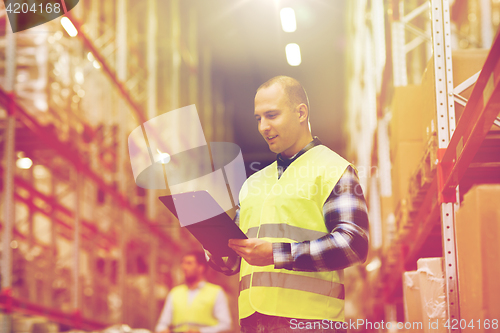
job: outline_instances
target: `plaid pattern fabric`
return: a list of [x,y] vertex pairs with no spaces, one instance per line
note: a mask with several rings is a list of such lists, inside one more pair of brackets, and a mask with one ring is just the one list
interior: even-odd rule
[[[364,196],[355,170],[350,165],[335,186],[323,207],[323,214],[326,226],[330,233],[318,239],[297,243],[273,243],[273,253],[275,268],[302,271],[329,271],[343,269],[358,263],[363,263],[366,259],[368,251],[368,215]],[[217,258],[211,257],[209,263],[212,268],[227,275],[231,275],[239,272],[240,262],[240,256]],[[278,167],[278,177],[280,177],[289,165],[296,159],[308,150],[321,143],[317,137],[291,159],[286,159],[278,155],[277,159]],[[239,211],[235,219],[235,223],[239,224]],[[211,256],[207,255],[207,259]]]

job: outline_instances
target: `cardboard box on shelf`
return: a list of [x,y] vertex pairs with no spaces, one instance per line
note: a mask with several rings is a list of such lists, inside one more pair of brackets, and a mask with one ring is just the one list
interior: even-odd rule
[[423,125],[421,113],[422,109],[421,98],[421,87],[414,85],[407,85],[409,86],[395,87],[391,107],[390,135],[391,145],[391,153],[395,154],[398,148],[398,144],[405,142],[422,142],[424,139],[421,129]]
[[[456,87],[467,79],[481,70],[488,54],[489,50],[485,49],[468,49],[464,50],[454,50],[452,53],[452,61],[453,83],[454,87]],[[434,63],[432,57],[428,63],[422,78],[421,91],[422,109],[420,113],[422,117],[423,127],[423,135],[429,136],[436,127],[436,95],[434,71]],[[459,120],[464,108],[464,107],[455,102],[455,119]],[[474,85],[459,94],[468,99],[473,89]]]
[[396,236],[396,231],[397,231],[394,219],[394,212],[393,197],[391,196],[386,197],[382,196],[380,198],[381,213],[382,229],[382,253],[385,253],[388,247],[394,240]]
[[394,200],[392,196],[380,196],[381,216],[382,220],[384,220],[390,215],[388,214],[394,213],[394,207],[393,200]]
[[423,327],[423,319],[421,298],[420,291],[420,273],[417,271],[409,271],[403,273],[403,297],[404,305],[405,323],[411,323],[414,332],[424,332]]
[[495,319],[500,320],[500,302],[497,301],[500,294],[500,286],[497,281],[500,274],[500,245],[498,241],[500,234],[500,185],[494,184],[492,185],[479,185],[474,187],[465,195],[463,203],[457,213],[456,222],[456,242],[458,263],[458,272],[460,311],[461,318],[469,322],[474,321],[475,327],[462,328],[462,332],[490,332],[486,329],[484,324]]
[[423,75],[421,83],[421,102],[422,108],[421,112],[422,120],[421,134],[427,139],[432,135],[436,128],[436,100],[434,70],[434,65],[432,57],[428,63]]
[[447,304],[445,290],[445,282],[442,258],[420,258],[417,262],[419,277],[420,291],[422,306],[423,323],[424,333],[447,333],[448,331],[446,327],[445,327],[447,319]]
[[408,192],[410,179],[412,175],[415,171],[424,153],[424,141],[412,141],[410,142],[402,142],[397,144],[396,153],[392,155],[392,188],[393,192],[394,206],[397,206],[401,199],[405,197]]
[[44,327],[39,324],[48,324],[48,320],[46,318],[38,316],[32,316],[34,317],[20,315],[15,313],[12,318],[12,324],[11,331],[14,333],[32,333],[35,325],[39,327]]
[[[462,50],[457,50],[452,53],[453,75],[454,87],[456,87],[473,75],[482,70],[482,69],[490,49],[466,49]],[[459,120],[463,112],[465,107],[455,102],[455,111],[456,119]],[[475,85],[474,84],[459,94],[464,98],[469,99]]]
[[59,331],[59,327],[57,324],[53,323],[35,323],[34,325],[33,323],[32,333],[58,333]]
[[386,257],[388,254],[392,245],[397,241],[397,229],[395,217],[394,213],[390,213],[387,218],[382,221],[382,230],[383,234],[382,245],[382,257]]
[[[463,82],[473,75],[480,71],[483,67],[486,59],[490,49],[463,49],[461,50],[456,50],[452,52],[452,60],[453,82],[455,87]],[[474,86],[473,84],[472,86],[460,94],[466,98],[469,98]]]
[[410,233],[413,227],[414,221],[410,215],[407,198],[403,198],[399,203],[395,210],[395,214],[397,229],[397,235],[398,239],[404,240]]

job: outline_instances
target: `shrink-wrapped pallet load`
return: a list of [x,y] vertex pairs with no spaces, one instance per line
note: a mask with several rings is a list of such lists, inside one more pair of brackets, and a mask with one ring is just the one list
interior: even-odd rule
[[403,273],[403,295],[404,301],[405,325],[411,325],[412,329],[412,332],[424,332],[423,327],[423,319],[421,298],[420,291],[420,273],[417,271],[409,271]]
[[445,282],[442,258],[420,258],[417,262],[419,276],[420,292],[422,305],[423,327],[425,333],[447,333],[448,329],[446,327],[447,319],[447,301],[445,291]]

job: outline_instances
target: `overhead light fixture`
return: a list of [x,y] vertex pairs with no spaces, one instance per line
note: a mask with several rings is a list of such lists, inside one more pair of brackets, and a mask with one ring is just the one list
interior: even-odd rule
[[61,24],[66,31],[71,37],[75,37],[78,33],[77,29],[75,27],[69,18],[65,17],[64,16],[61,20]]
[[300,48],[298,44],[294,43],[287,44],[285,49],[286,53],[287,61],[290,66],[296,66],[300,65],[301,61],[301,57]]
[[379,258],[374,258],[370,263],[366,265],[366,271],[371,272],[380,268],[381,266],[381,262]]
[[24,157],[23,158],[19,158],[16,162],[16,166],[21,169],[29,169],[33,164],[32,160],[30,158]]
[[293,9],[289,7],[281,8],[280,15],[282,27],[285,32],[294,32],[296,29],[296,24],[295,13]]

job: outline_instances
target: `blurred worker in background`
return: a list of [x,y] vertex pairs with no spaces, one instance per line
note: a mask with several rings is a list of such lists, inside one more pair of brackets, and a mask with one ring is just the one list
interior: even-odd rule
[[221,287],[210,283],[205,280],[205,273],[207,268],[207,264],[204,252],[192,252],[187,254],[183,257],[181,265],[185,278],[185,284],[174,287],[168,295],[157,325],[154,331],[163,333],[178,332],[193,333],[197,332],[202,333],[217,333],[227,331],[231,329],[231,318],[226,295]]
[[248,178],[240,192],[240,208],[235,221],[249,238],[229,240],[229,246],[239,255],[223,258],[210,256],[210,266],[228,275],[240,272],[240,292],[238,300],[241,332],[347,332],[344,323],[344,278],[343,269],[366,260],[368,249],[368,225],[367,208],[355,168],[347,161],[312,137],[309,124],[309,102],[305,91],[298,81],[290,77],[280,76],[271,79],[258,88],[255,98],[255,115],[259,131],[273,152],[277,154],[277,161]]

